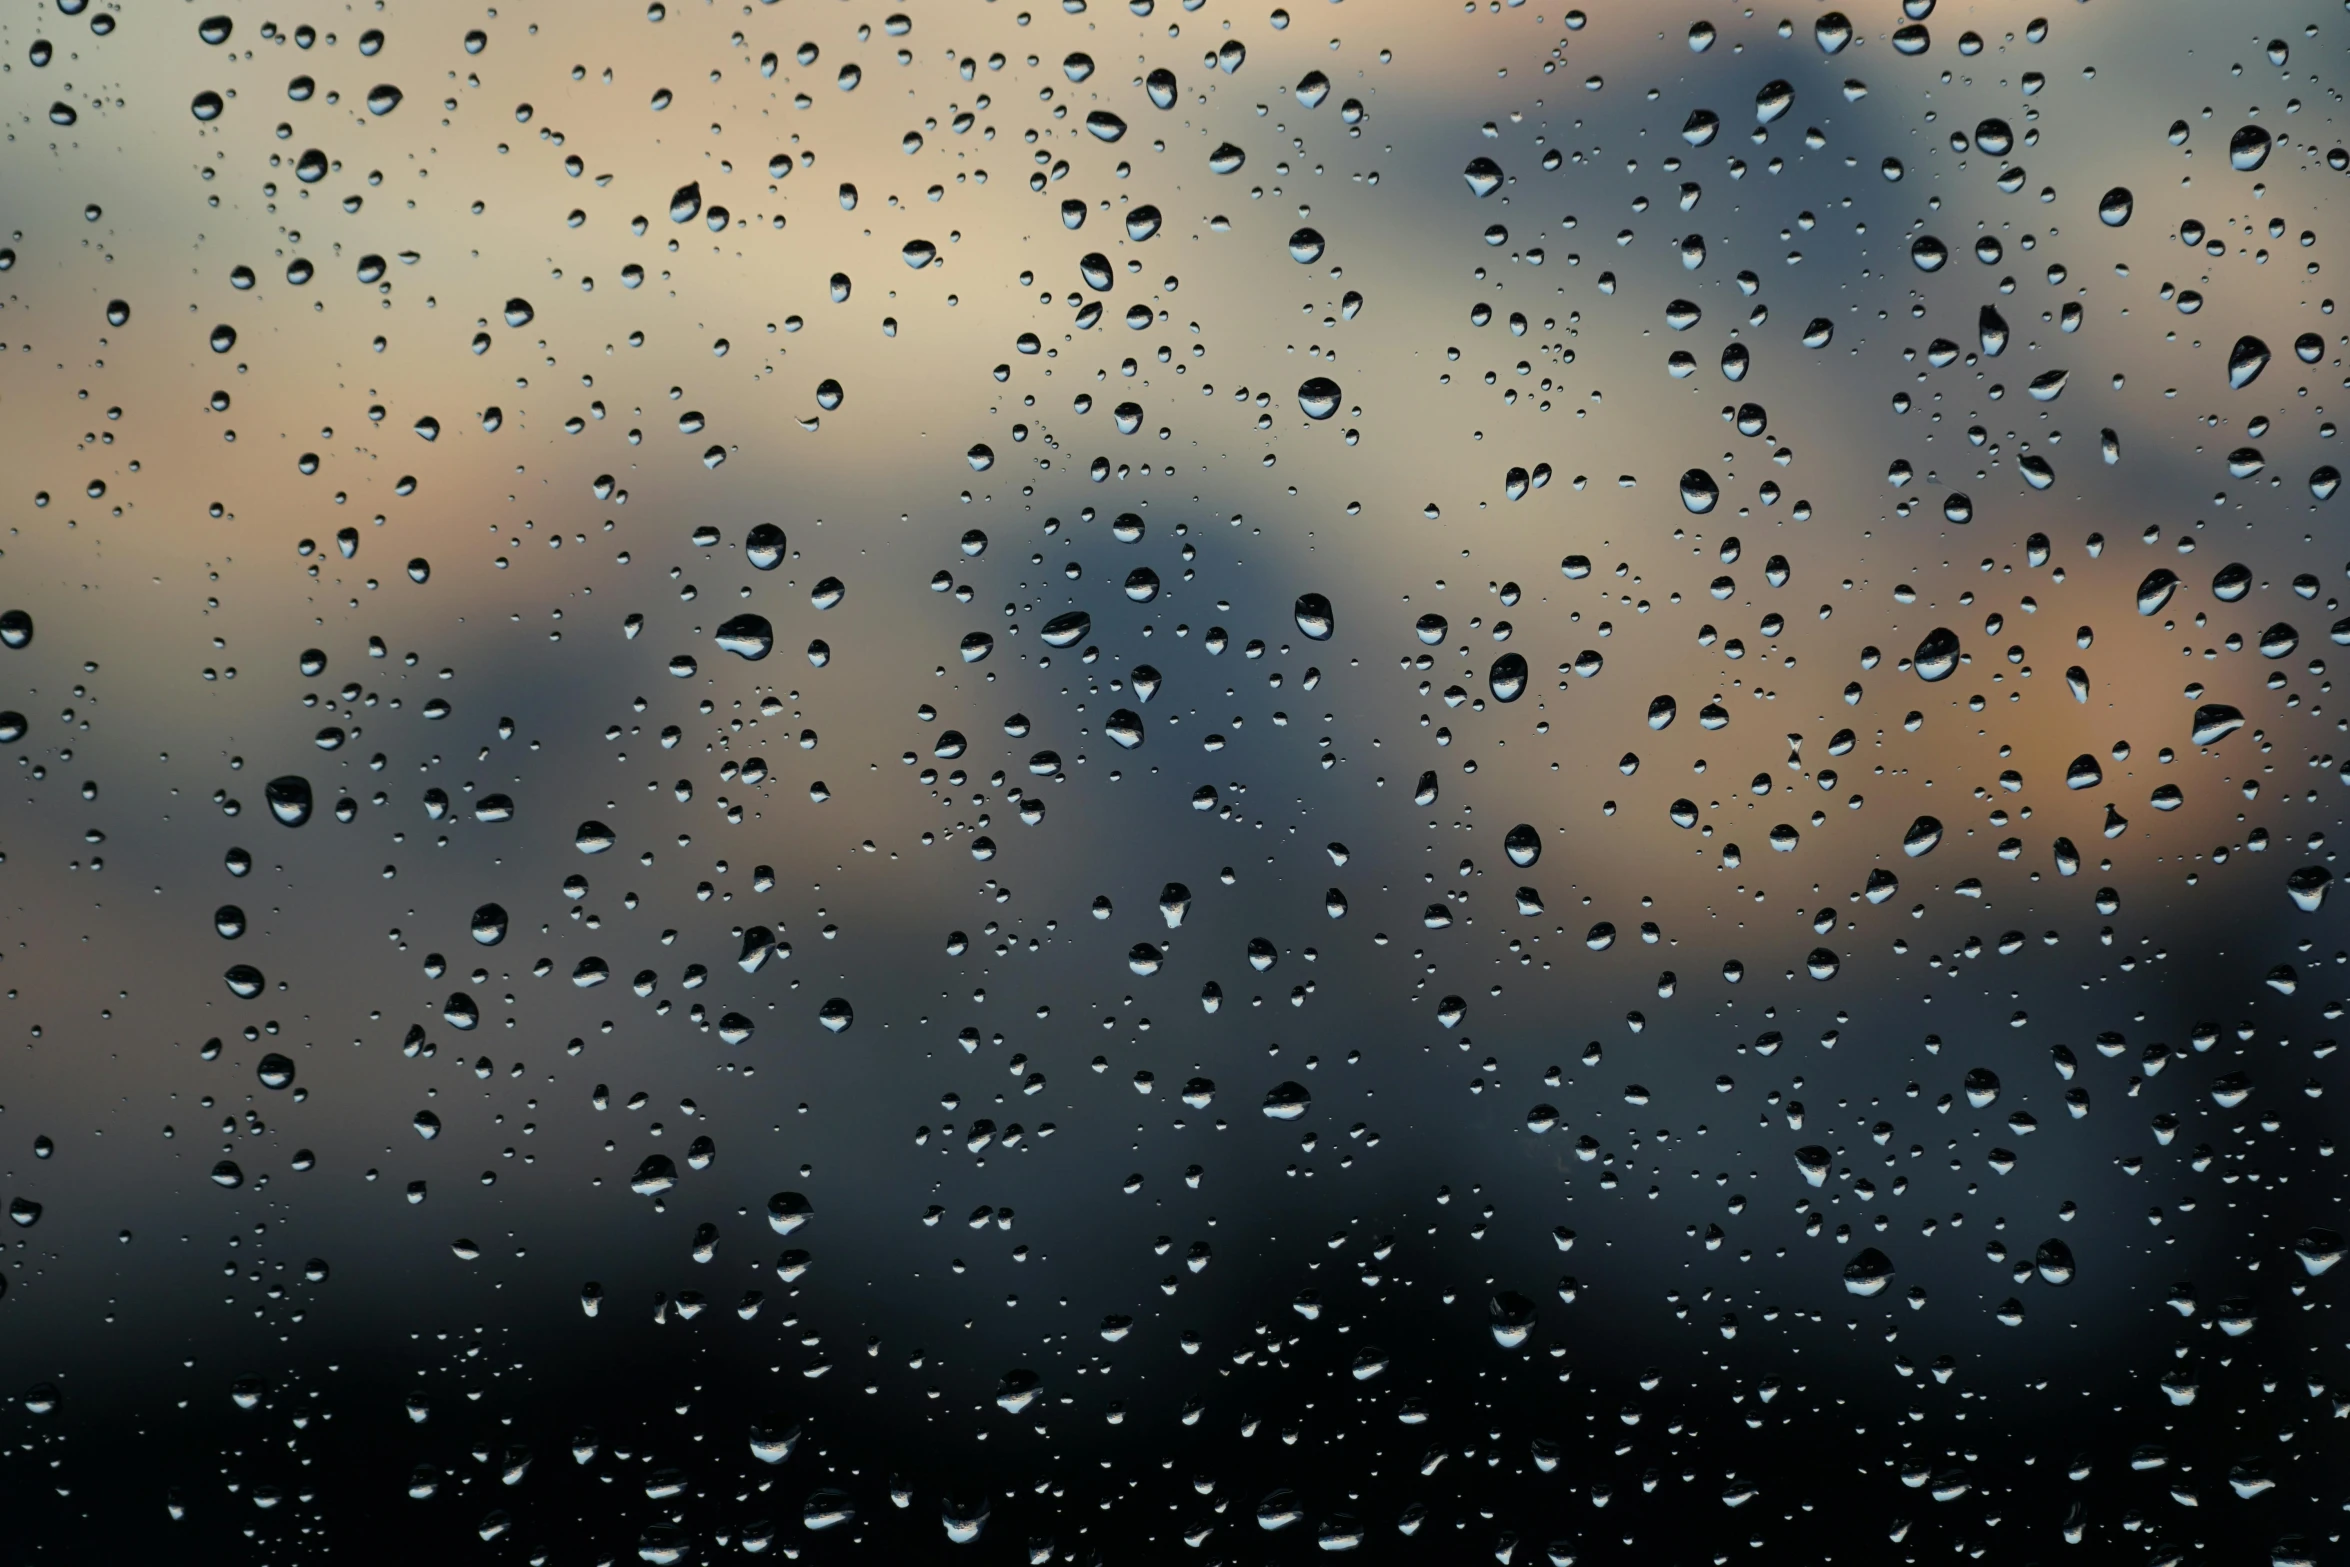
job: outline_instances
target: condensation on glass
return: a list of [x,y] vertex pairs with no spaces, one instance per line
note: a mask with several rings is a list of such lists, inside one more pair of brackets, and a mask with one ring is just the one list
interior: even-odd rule
[[1128,3],[124,6],[27,0],[0,25],[9,200],[0,266],[0,723],[13,789],[0,813],[0,1283],[9,1529],[25,1557],[491,1562],[982,1559],[996,1562],[1661,1561],[2337,1559],[2350,1381],[2341,1325],[2343,930],[2327,906],[2349,766],[2340,480],[2343,12],[2328,5],[1734,7]]

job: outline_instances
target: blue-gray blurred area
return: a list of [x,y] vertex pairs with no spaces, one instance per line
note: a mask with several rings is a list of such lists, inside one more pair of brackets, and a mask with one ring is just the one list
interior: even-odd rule
[[1830,9],[1198,4],[734,5],[159,9],[54,0],[0,21],[7,245],[0,252],[0,723],[16,791],[0,811],[0,1281],[0,1476],[17,1560],[688,1562],[744,1556],[1066,1562],[1813,1560],[2333,1560],[2343,1500],[2338,1030],[2346,943],[2327,895],[2349,769],[2327,665],[2346,641],[2338,468],[2341,12],[2326,6],[1884,4]]

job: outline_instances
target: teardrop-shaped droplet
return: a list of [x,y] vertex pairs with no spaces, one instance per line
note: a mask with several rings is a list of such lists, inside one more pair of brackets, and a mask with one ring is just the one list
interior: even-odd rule
[[1293,616],[1300,633],[1312,640],[1328,640],[1334,632],[1334,611],[1328,598],[1317,592],[1308,592],[1298,596],[1293,607]]
[[2230,351],[2227,367],[2228,381],[2231,389],[2242,389],[2253,383],[2267,366],[2272,356],[2268,346],[2257,336],[2245,335],[2239,338]]
[[2099,202],[2097,210],[2099,218],[2107,226],[2117,228],[2128,224],[2134,209],[2134,197],[2128,187],[2116,186],[2106,192]]
[[1987,357],[1996,357],[2004,351],[2010,336],[2009,324],[1993,305],[1985,304],[1980,308],[1978,318],[1978,335],[1982,353]]

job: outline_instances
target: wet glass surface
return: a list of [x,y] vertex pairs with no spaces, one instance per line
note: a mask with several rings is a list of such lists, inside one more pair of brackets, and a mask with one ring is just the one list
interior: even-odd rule
[[2321,5],[1796,7],[994,4],[147,7],[53,0],[0,20],[7,232],[0,254],[0,734],[14,786],[0,817],[0,1392],[15,1553],[236,1562],[870,1560],[1586,1563],[1982,1559],[2338,1560],[2350,1377],[2339,1324],[2342,928],[2327,898],[2350,762],[2328,668],[2349,638],[2338,475],[2341,11]]

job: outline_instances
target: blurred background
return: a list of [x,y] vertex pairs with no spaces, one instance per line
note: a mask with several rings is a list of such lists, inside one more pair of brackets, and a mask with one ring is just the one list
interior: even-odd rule
[[54,0],[0,18],[3,702],[15,789],[0,819],[0,1179],[11,1207],[0,1336],[12,1540],[27,1562],[110,1549],[212,1561],[958,1556],[1002,1562],[1449,1560],[2013,1559],[2337,1560],[2344,1490],[2336,1033],[2346,945],[2326,895],[2345,777],[2327,665],[2341,620],[2338,12],[2331,8],[1881,3],[1830,9],[1129,5],[152,5]]

